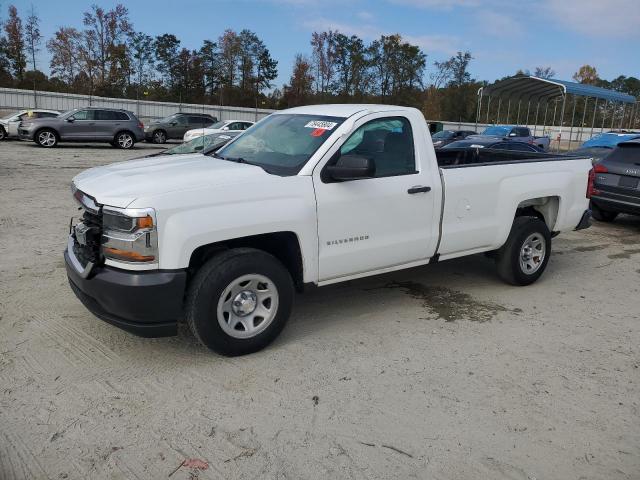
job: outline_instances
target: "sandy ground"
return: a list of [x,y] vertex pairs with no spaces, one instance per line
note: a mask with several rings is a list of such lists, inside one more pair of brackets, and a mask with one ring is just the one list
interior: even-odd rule
[[[233,360],[216,356],[197,344],[188,331],[169,339],[140,339],[104,323],[88,313],[68,288],[62,257],[70,216],[76,212],[69,188],[71,177],[86,168],[158,150],[147,145],[126,153],[107,146],[66,146],[51,151],[13,141],[0,143],[0,479],[233,479],[237,478],[318,479],[625,479],[640,478],[640,218],[622,217],[612,225],[598,224],[586,231],[568,233],[554,240],[554,253],[543,279],[532,287],[508,287],[496,277],[491,260],[479,256],[314,290],[299,297],[291,321],[281,337],[266,351]],[[178,466],[187,457],[209,462],[207,471]]]

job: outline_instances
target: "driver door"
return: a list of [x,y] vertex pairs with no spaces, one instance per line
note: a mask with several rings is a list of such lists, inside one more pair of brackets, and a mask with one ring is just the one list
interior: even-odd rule
[[[314,172],[314,183],[317,205],[319,246],[319,282],[327,282],[376,270],[389,269],[412,263],[424,263],[434,254],[438,228],[435,212],[435,197],[441,189],[432,183],[437,174],[421,165],[409,119],[403,116],[391,116],[387,113],[370,115],[359,121],[346,141],[328,152],[328,161],[320,163]],[[374,160],[376,170],[375,177],[341,182],[329,178],[325,167],[336,163],[341,155],[366,156]]]

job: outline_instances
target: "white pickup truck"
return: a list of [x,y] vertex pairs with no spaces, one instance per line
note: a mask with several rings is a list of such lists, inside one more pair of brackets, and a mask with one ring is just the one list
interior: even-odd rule
[[82,217],[70,231],[65,257],[70,285],[79,298],[96,316],[140,336],[175,335],[178,322],[184,318],[197,338],[210,349],[225,355],[239,355],[257,351],[276,338],[290,315],[294,293],[306,284],[325,285],[483,252],[495,257],[499,275],[510,284],[527,285],[540,278],[551,255],[551,237],[560,232],[589,227],[589,197],[593,180],[590,159],[539,154],[471,149],[435,152],[425,119],[417,109],[379,105],[323,105],[289,109],[271,114],[215,153],[157,157],[113,164],[86,171],[73,178],[72,193],[83,209]]

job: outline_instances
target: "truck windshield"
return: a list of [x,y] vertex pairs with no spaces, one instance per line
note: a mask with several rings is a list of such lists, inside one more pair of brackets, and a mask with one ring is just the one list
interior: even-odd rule
[[486,128],[483,133],[483,135],[496,136],[506,136],[510,133],[511,129],[511,127],[499,126],[493,126]]
[[232,143],[218,151],[216,156],[223,159],[258,165],[268,172],[279,175],[296,175],[309,159],[332,133],[346,118],[338,117],[295,114],[272,114],[252,127]]

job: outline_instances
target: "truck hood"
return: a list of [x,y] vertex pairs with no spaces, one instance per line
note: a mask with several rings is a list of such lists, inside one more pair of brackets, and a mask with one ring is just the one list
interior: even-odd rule
[[94,198],[98,203],[121,208],[125,208],[138,198],[146,197],[184,190],[191,190],[201,187],[213,187],[254,181],[269,175],[261,167],[218,159],[197,153],[185,155],[168,155],[116,163],[87,170],[74,177],[73,182],[78,189]]

